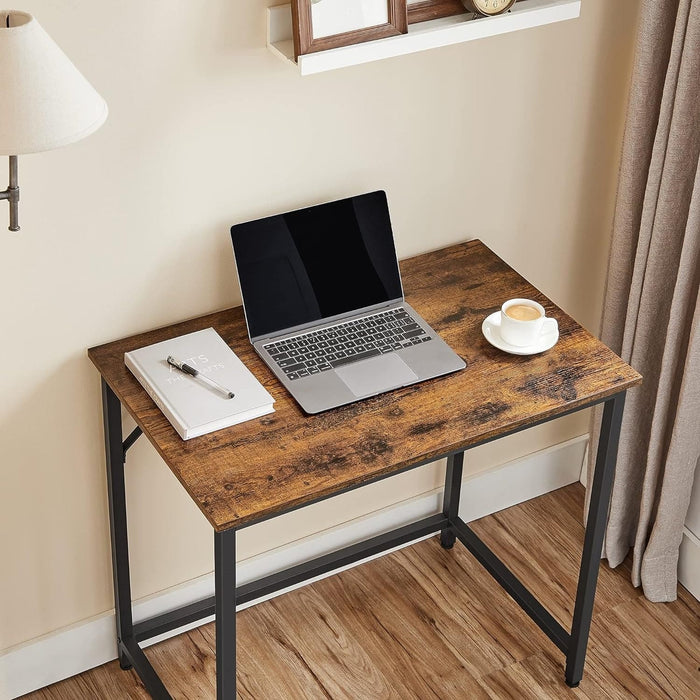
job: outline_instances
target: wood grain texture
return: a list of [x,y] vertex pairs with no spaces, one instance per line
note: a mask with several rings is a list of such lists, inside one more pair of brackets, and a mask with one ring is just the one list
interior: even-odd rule
[[[630,582],[629,562],[614,571],[602,563],[585,672],[580,687],[571,690],[564,685],[563,656],[460,544],[445,552],[434,538],[245,610],[238,614],[237,693],[240,700],[508,700],[553,700],[563,698],[599,700],[661,699],[696,700],[700,695],[700,604],[681,586],[678,600],[669,604],[650,604]],[[499,553],[543,603],[568,627],[582,545],[583,488],[576,484],[474,522],[474,530]],[[208,700],[214,697],[215,661],[214,627],[211,623],[145,650],[175,699]],[[122,672],[116,661],[27,696],[26,700],[148,700],[134,672]]]
[[[479,16],[473,5],[469,10],[461,0],[424,0],[408,5],[408,24],[413,24],[445,17],[467,13]],[[525,2],[528,0],[516,0],[519,2]]]
[[[573,320],[477,239],[405,260],[401,264],[406,299],[468,364],[465,370],[313,416],[306,415],[262,362],[248,341],[242,309],[238,307],[90,349],[89,357],[217,532],[242,526],[349,488],[359,486],[445,454],[468,447],[612,395],[640,383],[641,376]],[[187,441],[179,436],[124,364],[124,352],[212,326],[277,400],[274,414]],[[483,319],[511,297],[535,298],[559,322],[560,340],[554,349],[530,358],[508,355],[489,345],[480,332]]]
[[408,5],[408,24],[413,24],[449,16],[463,14],[468,12],[462,3],[462,0],[421,0],[423,1]]

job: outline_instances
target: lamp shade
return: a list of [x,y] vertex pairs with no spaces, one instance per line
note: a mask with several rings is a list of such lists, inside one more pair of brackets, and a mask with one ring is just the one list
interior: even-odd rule
[[54,149],[81,139],[98,129],[105,121],[108,111],[106,103],[43,29],[34,17],[27,13],[11,10],[0,10],[0,155],[18,155]]

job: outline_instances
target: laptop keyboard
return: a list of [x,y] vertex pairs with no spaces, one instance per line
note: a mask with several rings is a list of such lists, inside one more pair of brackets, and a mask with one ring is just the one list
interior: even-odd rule
[[285,373],[288,379],[292,380],[330,370],[337,367],[371,357],[394,352],[432,339],[404,308],[398,308],[377,314],[268,344],[264,346],[275,362]]

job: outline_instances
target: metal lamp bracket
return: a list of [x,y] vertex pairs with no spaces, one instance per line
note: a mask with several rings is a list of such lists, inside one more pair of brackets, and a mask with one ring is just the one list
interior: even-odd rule
[[20,196],[20,192],[18,184],[18,166],[17,155],[9,156],[9,187],[5,190],[0,192],[0,200],[8,199],[10,208],[10,218],[9,231],[20,231],[18,220],[18,212]]

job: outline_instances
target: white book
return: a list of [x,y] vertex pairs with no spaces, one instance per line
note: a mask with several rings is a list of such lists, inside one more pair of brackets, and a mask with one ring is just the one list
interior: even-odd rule
[[[187,440],[273,412],[273,398],[212,327],[125,353],[125,363],[183,439]],[[232,399],[197,377],[187,374],[168,364],[168,355],[189,365],[235,394]]]

